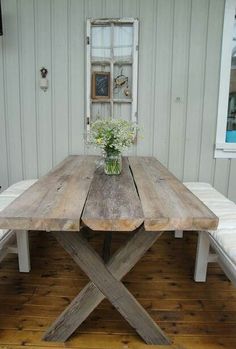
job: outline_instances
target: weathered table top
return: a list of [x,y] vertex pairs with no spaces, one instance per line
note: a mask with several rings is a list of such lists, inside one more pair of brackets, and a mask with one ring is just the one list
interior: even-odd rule
[[143,224],[146,231],[189,230],[199,230],[216,229],[218,224],[218,218],[173,175],[158,161],[152,157],[123,157],[123,169],[120,176],[108,176],[104,174],[102,168],[96,168],[97,156],[70,156],[37,182],[0,213],[0,228],[24,230],[69,231],[79,231],[83,224],[96,231],[132,231]]

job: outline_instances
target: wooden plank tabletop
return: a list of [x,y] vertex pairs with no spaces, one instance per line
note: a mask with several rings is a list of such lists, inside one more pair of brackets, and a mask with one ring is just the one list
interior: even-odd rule
[[128,159],[123,156],[122,163],[122,173],[118,176],[109,176],[105,174],[102,167],[96,170],[82,216],[82,220],[84,224],[94,230],[109,231],[133,231],[143,223],[144,217],[141,204],[129,166]]
[[218,218],[195,196],[173,175],[157,160],[152,157],[129,157],[129,161],[130,165],[141,201],[145,218],[144,223],[145,230],[150,231],[177,230],[201,230],[216,229],[218,225]]
[[109,176],[104,174],[102,167],[96,169],[96,156],[70,156],[37,182],[0,213],[0,228],[21,230],[72,231],[79,231],[82,223],[94,230],[103,231],[132,231],[144,223],[145,230],[150,231],[179,230],[199,230],[216,229],[219,219],[173,175],[153,157],[123,157],[123,169],[120,176]]
[[69,156],[55,168],[36,182],[36,183],[20,196],[11,204],[7,208],[0,212],[0,228],[24,230],[67,231],[80,231],[81,215],[96,165],[96,161],[97,157],[91,156],[87,157],[81,156]]

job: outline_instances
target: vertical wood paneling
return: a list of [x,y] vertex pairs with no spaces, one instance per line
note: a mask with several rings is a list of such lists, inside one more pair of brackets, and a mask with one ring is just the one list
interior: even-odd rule
[[139,8],[140,10],[140,1],[138,0],[123,0],[122,3],[122,16],[125,17],[130,17],[139,18],[140,13]]
[[70,119],[71,121],[69,135],[70,153],[76,154],[80,153],[84,153],[84,127],[85,107],[84,103],[85,95],[85,68],[84,70],[85,62],[85,54],[84,50],[85,44],[84,0],[71,0],[70,13],[70,23],[68,39],[69,39],[69,52],[70,56],[69,73],[70,80],[69,87],[69,105]]
[[[85,0],[85,18],[101,18],[106,17],[105,12],[105,0]],[[88,154],[97,154],[98,152],[98,150],[92,146],[88,146],[88,145],[86,142],[85,149],[85,153]],[[85,66],[84,64],[84,69],[86,73],[86,70]],[[85,54],[85,52],[82,53]],[[85,83],[84,86],[85,88]]]
[[53,144],[54,164],[56,164],[68,155],[69,151],[69,142],[68,119],[69,115],[68,110],[68,57],[67,28],[68,30],[67,22],[68,18],[67,11],[67,7],[68,3],[67,0],[52,0],[52,63],[52,75],[53,85],[52,89],[53,93],[53,128],[54,136],[53,138],[54,142]]
[[[140,18],[140,1],[138,0],[121,0],[121,4],[120,7],[122,11],[121,16],[123,17],[127,17]],[[119,107],[121,107],[120,112],[121,116],[121,118],[125,118],[126,115],[130,115],[131,111],[131,106],[129,105],[126,106],[124,105]],[[127,150],[126,150],[125,154],[130,155],[136,155],[137,151],[137,148],[135,144],[134,146],[133,146]],[[139,138],[138,143],[140,140]]]
[[[213,182],[216,188],[236,200],[235,178],[236,174],[236,160],[214,160],[213,153],[215,138],[222,26],[224,5],[225,0],[21,0],[1,0],[4,19],[4,36],[0,41],[0,182],[4,187],[19,179],[43,174],[69,153],[93,152],[85,146],[83,137],[85,110],[84,106],[85,72],[85,20],[90,17],[138,17],[140,21],[138,115],[139,123],[143,137],[131,152],[148,155],[154,154],[180,178]],[[48,69],[49,89],[44,93],[39,87],[39,71],[43,65]]]
[[120,0],[104,0],[104,2],[105,10],[104,8],[105,13],[105,17],[107,18],[111,17],[116,18],[120,17],[122,12],[122,1]]
[[[142,137],[140,141],[137,145],[137,153],[140,155],[147,155],[152,153],[152,138],[153,116],[153,111],[154,107],[153,100],[154,96],[153,92],[154,80],[154,62],[153,58],[155,47],[153,40],[155,37],[155,24],[156,6],[157,2],[152,0],[140,1],[140,18],[139,41],[139,68],[138,87],[139,85],[138,94],[138,120]],[[152,40],[153,45],[145,45]]]
[[170,110],[171,90],[171,76],[173,38],[173,20],[174,0],[159,0],[158,3],[157,14],[156,45],[155,62],[156,66],[155,85],[154,108],[153,147],[153,154],[158,157],[163,164],[167,165],[168,161],[169,145]]
[[19,30],[19,61],[20,83],[20,98],[21,106],[20,110],[21,116],[21,132],[23,156],[23,170],[24,178],[38,178],[37,137],[36,110],[36,98],[35,94],[36,90],[35,77],[35,56],[34,33],[34,2],[30,0],[17,1],[18,6]]
[[205,81],[205,85],[203,109],[203,119],[201,133],[201,149],[199,173],[199,180],[210,182],[212,182],[214,174],[214,165],[215,161],[213,158],[213,154],[215,141],[216,131],[217,103],[218,98],[219,80],[220,57],[221,51],[222,25],[223,21],[223,17],[222,15],[224,7],[224,1],[220,0],[211,0],[210,3],[208,24],[207,43]]
[[19,61],[18,38],[18,29],[17,6],[16,0],[7,0],[2,3],[2,10],[5,15],[4,28],[4,61],[5,83],[4,88],[6,97],[5,102],[6,128],[8,142],[9,156],[9,183],[15,182],[21,179],[23,175],[22,148],[21,139],[21,126],[20,103],[19,74]]
[[187,108],[186,131],[185,147],[184,170],[184,181],[193,180],[197,180],[198,174],[200,150],[200,143],[201,139],[199,135],[201,132],[204,87],[205,67],[206,44],[209,1],[205,0],[200,0],[192,2],[190,37],[189,60],[188,85]]
[[184,146],[185,138],[186,116],[187,87],[188,67],[189,63],[188,59],[189,45],[190,25],[191,5],[192,1],[186,0],[175,1],[174,22],[174,31],[173,52],[172,75],[171,102],[170,136],[169,137],[169,169],[174,172],[178,178],[183,179],[184,157]]
[[[36,53],[35,57],[36,61],[34,74],[36,90],[36,105],[38,145],[38,166],[39,176],[45,174],[52,166],[53,148],[52,143],[53,143],[51,103],[52,87],[52,76],[51,53],[51,38],[50,1],[46,0],[35,0],[35,47]],[[43,66],[48,69],[49,88],[46,92],[42,91],[39,87],[40,71]]]
[[105,16],[104,7],[105,9],[105,0],[85,0],[84,5],[85,3],[85,19],[88,18],[100,18],[104,16]]
[[6,124],[5,115],[6,117],[5,108],[5,104],[4,83],[5,79],[4,68],[3,45],[4,45],[3,37],[0,37],[0,186],[4,189],[9,185],[8,180],[8,169],[7,148],[6,128]]
[[228,197],[236,202],[236,183],[235,185],[236,179],[236,160],[232,160],[231,162],[230,169],[229,181],[228,188]]
[[228,195],[229,173],[230,175],[230,160],[228,159],[217,159],[215,163],[215,168],[213,184],[215,188],[225,195]]

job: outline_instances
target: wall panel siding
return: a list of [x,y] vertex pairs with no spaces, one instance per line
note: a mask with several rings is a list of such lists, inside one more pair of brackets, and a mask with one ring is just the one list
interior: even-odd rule
[[9,169],[9,182],[11,183],[20,180],[23,176],[22,142],[22,138],[20,98],[20,94],[19,77],[20,73],[19,64],[19,46],[18,15],[17,0],[9,0],[2,3],[3,8],[2,10],[6,15],[4,22],[4,31],[8,40],[5,40],[3,45],[4,49],[4,67],[3,67],[5,75],[4,83],[5,97],[5,110],[6,130],[8,145]]
[[[35,66],[36,68],[34,72],[31,72],[35,78],[34,86],[36,89],[36,108],[38,151],[38,171],[40,176],[47,172],[52,167],[53,161],[53,143],[52,120],[52,75],[51,52],[51,3],[47,0],[42,0],[38,1],[34,1],[35,5],[35,62],[36,60]],[[48,69],[49,89],[45,92],[39,88],[39,82],[40,76],[39,71],[42,67],[46,67]]]
[[[154,87],[154,76],[155,72],[154,61],[155,52],[156,20],[156,13],[157,11],[156,6],[157,2],[152,0],[140,1],[140,14],[139,43],[139,48],[146,46],[146,49],[139,49],[139,80],[138,87],[139,85],[138,96],[138,118],[143,140],[137,144],[137,152],[142,155],[147,155],[152,153],[152,146],[153,138],[152,131],[154,115],[154,97],[153,91]],[[145,44],[152,41],[152,45],[147,45]]]
[[9,177],[8,172],[8,157],[7,146],[8,142],[7,141],[6,129],[6,125],[5,98],[5,79],[4,66],[4,62],[3,49],[0,55],[0,184],[3,188],[8,186]]
[[[206,46],[207,36],[207,26],[209,5],[209,1],[206,0],[192,1],[190,34],[189,55],[189,60],[188,83],[187,89],[188,93],[187,98],[187,110],[185,142],[184,167],[184,181],[193,180],[197,180],[198,174],[198,161],[200,154],[200,143],[201,139],[199,135],[201,132],[204,87],[205,67]],[[202,25],[199,27],[198,23]]]
[[[139,65],[138,116],[142,136],[132,152],[144,155],[155,155],[181,179],[190,180],[202,180],[214,183],[217,188],[232,199],[236,200],[235,178],[236,174],[236,160],[215,160],[213,156],[217,113],[220,58],[224,4],[224,0],[2,0],[4,34],[0,41],[0,184],[4,187],[22,178],[28,178],[42,175],[69,153],[93,152],[84,144],[85,90],[85,47],[86,19],[90,17],[138,17],[140,21]],[[44,93],[39,87],[39,70],[44,66],[48,69],[49,89]]]
[[67,27],[68,15],[68,4],[67,0],[53,0],[52,5],[52,43],[51,41],[52,49],[52,89],[53,97],[52,95],[53,111],[53,131],[54,135],[53,140],[53,155],[54,165],[58,163],[68,155],[69,151],[69,141],[68,126],[69,124],[68,101],[68,49],[67,33],[68,25]]
[[228,195],[229,178],[230,172],[230,167],[231,161],[228,159],[217,159],[215,163],[214,179],[213,181],[214,187],[225,195]]
[[155,85],[154,108],[153,144],[153,154],[158,157],[163,164],[167,165],[168,163],[170,129],[171,97],[172,66],[173,62],[173,51],[174,17],[174,0],[159,0],[157,9],[156,30],[156,40],[155,65],[156,65],[155,72]]
[[231,161],[230,172],[229,178],[228,191],[228,195],[230,199],[236,201],[236,187],[235,183],[236,175],[236,161],[234,160],[235,161]]
[[85,76],[85,56],[83,53],[85,45],[85,25],[84,20],[85,16],[84,11],[84,0],[71,0],[69,20],[69,33],[68,37],[69,43],[69,93],[68,92],[69,100],[69,121],[70,119],[69,128],[69,152],[75,154],[80,152],[84,153],[84,124],[85,110],[84,106],[85,94],[84,80]]
[[24,178],[38,178],[38,165],[37,142],[37,131],[36,108],[36,90],[35,77],[34,73],[36,69],[35,63],[34,26],[34,2],[30,0],[17,1],[18,9],[19,27],[19,49],[20,97],[21,130],[22,146],[22,154],[23,174]]
[[171,94],[171,109],[170,124],[169,147],[169,163],[168,163],[170,170],[174,172],[179,179],[183,179],[184,159],[185,131],[186,127],[186,116],[187,100],[188,94],[187,89],[189,62],[189,49],[190,31],[191,9],[192,1],[186,0],[179,0],[175,2],[174,15],[174,27],[173,46],[172,71]]
[[222,12],[224,12],[224,1],[220,0],[210,0],[209,16],[208,21],[207,43],[205,79],[203,111],[203,118],[201,136],[201,148],[199,172],[199,180],[210,182],[213,182],[214,174],[215,160],[213,159],[213,155],[216,133],[216,121],[217,107],[219,84],[219,73],[221,53],[221,47],[223,20]]

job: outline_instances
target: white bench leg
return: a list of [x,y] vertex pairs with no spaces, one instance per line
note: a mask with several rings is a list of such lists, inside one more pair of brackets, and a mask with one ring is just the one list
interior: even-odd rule
[[175,233],[175,238],[183,238],[183,231],[181,230],[176,230]]
[[29,272],[31,268],[30,263],[29,240],[28,242],[28,232],[26,231],[17,231],[16,233],[17,243],[18,257],[19,267],[19,271],[22,272]]
[[196,257],[195,266],[194,280],[197,282],[205,282],[206,280],[208,262],[209,258],[210,242],[208,238],[208,233],[206,232],[199,232],[198,235],[198,240]]

